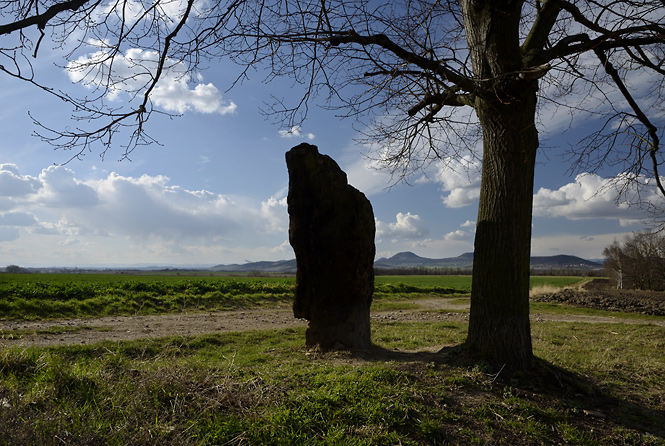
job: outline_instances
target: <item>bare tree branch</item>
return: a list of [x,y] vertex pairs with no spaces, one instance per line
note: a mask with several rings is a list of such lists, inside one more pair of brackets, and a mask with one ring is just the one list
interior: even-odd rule
[[456,73],[434,60],[406,51],[392,41],[385,34],[379,34],[368,36],[362,36],[352,30],[344,32],[342,32],[328,39],[331,46],[337,46],[342,44],[355,43],[363,46],[376,45],[388,50],[404,61],[408,62],[439,75],[446,81],[450,82],[469,92],[473,91],[476,86],[472,79],[460,75]]
[[36,25],[41,31],[45,28],[49,21],[61,12],[77,10],[90,1],[91,0],[69,0],[57,3],[48,8],[44,13],[35,15],[3,25],[0,25],[0,35],[10,34],[16,31]]
[[539,10],[529,33],[521,47],[522,51],[525,55],[533,51],[539,51],[544,48],[549,38],[552,29],[558,18],[561,7],[558,0],[544,0]]
[[[652,163],[652,167],[656,183],[658,188],[665,198],[665,190],[662,185],[660,177],[658,173],[658,162],[656,155],[660,148],[660,143],[657,128],[651,122],[634,99],[617,71],[602,50],[598,49],[594,51],[606,71],[614,81],[624,97],[629,104],[635,116],[646,128],[650,139],[646,142],[648,146],[648,150]],[[642,142],[645,139],[639,138]]]

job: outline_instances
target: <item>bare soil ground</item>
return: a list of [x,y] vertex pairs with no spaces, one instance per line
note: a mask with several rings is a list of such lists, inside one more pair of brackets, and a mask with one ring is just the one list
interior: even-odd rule
[[[146,316],[106,317],[95,319],[73,319],[46,321],[0,321],[0,345],[45,345],[90,344],[106,340],[118,341],[179,335],[184,336],[231,331],[277,329],[291,327],[306,326],[307,321],[294,318],[289,305],[252,310]],[[558,302],[573,306],[615,311],[635,312],[647,315],[665,315],[665,293],[657,292],[613,290],[597,279],[586,284],[583,289],[565,289],[555,293],[532,297],[534,301]],[[458,311],[468,309],[468,305],[462,304],[456,299],[433,297],[413,301],[419,308],[407,310],[374,312],[371,317],[377,321],[427,321],[468,320],[468,313]],[[611,322],[639,323],[642,321],[617,317],[605,317],[567,314],[563,315],[532,313],[533,322],[556,321]],[[665,326],[665,320],[654,320],[656,324]]]
[[543,301],[556,302],[577,307],[593,308],[603,310],[629,312],[650,315],[665,316],[665,292],[654,291],[620,290],[611,288],[606,279],[595,279],[583,285],[582,290],[572,289],[565,289],[555,293],[532,297],[533,301]]

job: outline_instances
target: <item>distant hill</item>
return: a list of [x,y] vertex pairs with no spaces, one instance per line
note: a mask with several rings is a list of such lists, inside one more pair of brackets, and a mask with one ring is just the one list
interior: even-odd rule
[[[415,267],[471,269],[473,262],[473,253],[465,253],[456,257],[437,259],[421,257],[411,252],[401,252],[389,258],[381,258],[375,261],[375,268],[380,269],[411,268]],[[531,257],[531,268],[540,270],[557,269],[597,270],[603,268],[603,264],[569,255],[555,255],[557,256]],[[210,268],[211,271],[226,272],[251,272],[294,273],[296,269],[296,259],[289,260],[252,262],[244,264],[218,265]]]
[[290,260],[252,262],[244,264],[218,265],[209,268],[209,270],[219,272],[250,272],[255,271],[269,273],[295,273],[297,268],[295,259]]
[[[472,268],[474,255],[471,253],[465,253],[457,257],[438,259],[432,259],[421,257],[411,252],[403,252],[395,255],[389,258],[384,258],[378,259],[375,263],[375,267],[389,269],[394,268],[415,267],[438,268],[451,268],[468,269]],[[530,262],[531,268],[536,269],[570,269],[591,270],[602,269],[603,265],[599,263],[583,259],[575,256],[567,255],[558,255],[554,256],[537,256],[531,257]]]
[[555,255],[557,256],[536,257],[538,256],[531,257],[531,268],[538,269],[575,269],[588,270],[603,269],[603,264],[595,261],[587,260],[575,256],[567,255]]
[[381,268],[386,269],[412,267],[441,268],[457,268],[464,269],[471,268],[473,263],[473,253],[466,253],[457,257],[438,259],[433,259],[421,257],[411,252],[401,252],[389,258],[382,258],[375,261],[375,268]]

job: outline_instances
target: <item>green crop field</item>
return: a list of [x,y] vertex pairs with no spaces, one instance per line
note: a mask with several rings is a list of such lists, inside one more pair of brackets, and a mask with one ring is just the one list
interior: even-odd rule
[[263,279],[209,278],[186,278],[174,276],[131,276],[99,275],[19,275],[0,275],[0,313],[4,318],[17,319],[92,317],[111,315],[138,315],[168,313],[190,310],[208,311],[213,310],[225,310],[266,304],[272,302],[286,301],[292,298],[294,286],[293,280],[273,278]]
[[[403,276],[376,276],[375,281],[376,285],[401,284],[422,288],[437,288],[471,291],[471,276],[467,275],[451,275],[435,276],[425,275],[421,276],[413,275],[405,275]],[[567,276],[531,276],[531,287],[542,286],[547,285],[555,287],[563,287],[572,285],[582,281],[583,277]]]
[[[295,288],[295,277],[237,277],[215,275],[209,276],[102,274],[0,274],[0,317],[7,319],[31,319],[93,317],[116,315],[142,315],[171,313],[185,311],[201,311],[228,310],[291,302]],[[471,290],[471,276],[377,276],[375,295],[377,300],[403,297],[416,298],[430,295],[447,296],[466,296]],[[532,277],[532,285],[537,286],[547,285],[561,287],[580,282],[580,277]]]
[[58,283],[103,284],[116,284],[130,282],[152,283],[157,282],[163,282],[168,284],[201,281],[199,282],[233,281],[247,283],[257,282],[266,283],[295,283],[295,278],[278,276],[254,277],[209,273],[205,274],[192,272],[193,273],[143,273],[139,274],[119,273],[94,273],[72,274],[52,274],[46,273],[18,274],[0,273],[0,287],[13,284],[33,283],[37,282],[47,284]]

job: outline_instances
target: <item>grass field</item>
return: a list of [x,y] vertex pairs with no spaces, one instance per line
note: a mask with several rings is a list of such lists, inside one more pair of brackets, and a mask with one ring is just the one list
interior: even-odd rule
[[[655,319],[633,314],[632,324],[592,324],[576,322],[541,322],[532,324],[533,342],[539,365],[532,373],[509,375],[459,348],[467,332],[467,322],[418,322],[372,321],[374,349],[353,354],[346,352],[318,353],[304,349],[304,329],[266,330],[54,347],[0,347],[0,445],[440,445],[665,445],[665,328],[648,323]],[[154,276],[94,276],[0,275],[0,312],[30,318],[75,314],[165,312],[210,308],[269,307],[278,302],[291,302],[294,279]],[[437,296],[468,302],[469,276],[377,277],[377,307],[416,305],[419,298]],[[579,282],[580,278],[537,277],[533,286],[566,286]],[[551,304],[536,304],[535,311],[574,315],[582,310]],[[584,315],[603,315],[607,312],[585,309]]]
[[665,445],[665,356],[653,354],[665,348],[665,328],[650,325],[543,323],[534,327],[534,348],[542,363],[534,373],[509,377],[453,347],[435,355],[427,350],[461,343],[466,333],[465,323],[442,323],[376,323],[372,331],[377,348],[364,354],[306,352],[303,348],[304,330],[260,331],[52,348],[9,348],[0,351],[0,444],[19,445],[69,444],[86,445],[422,445],[449,444],[536,445],[547,444],[588,445]]
[[[114,284],[130,282],[151,283],[157,282],[176,283],[187,281],[195,282],[224,281],[234,281],[246,283],[281,284],[295,284],[295,277],[272,276],[256,277],[214,274],[196,274],[188,275],[184,273],[172,274],[111,274],[107,273],[65,274],[16,274],[0,273],[0,290],[6,286],[34,283],[51,284],[55,283],[104,284]],[[465,290],[471,290],[471,276],[465,275],[438,276],[430,275],[425,276],[411,275],[404,275],[400,276],[375,276],[375,285],[393,284],[400,283],[411,286],[451,288]],[[531,281],[532,286],[537,286],[545,284],[556,286],[566,286],[582,281],[583,277],[567,276],[532,276]]]
[[[142,315],[170,313],[184,311],[209,311],[256,307],[272,303],[291,302],[295,288],[295,279],[280,277],[183,276],[173,275],[66,274],[0,274],[0,316],[6,319],[18,319],[79,318],[115,315]],[[464,296],[471,291],[471,276],[376,276],[375,299],[379,301],[406,295],[413,297],[429,295],[440,296]],[[532,278],[532,286],[543,286],[564,287],[580,281],[580,277],[557,277],[539,276]]]

